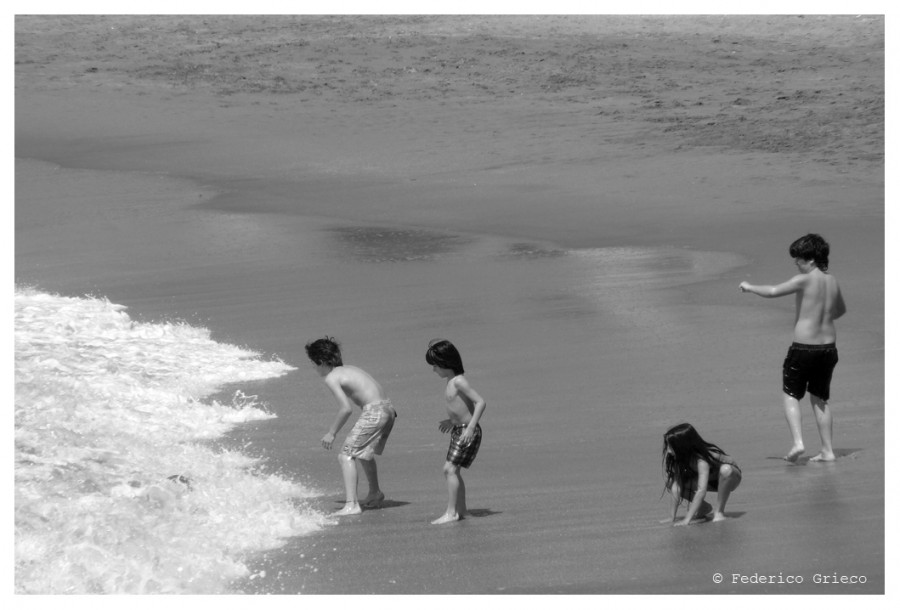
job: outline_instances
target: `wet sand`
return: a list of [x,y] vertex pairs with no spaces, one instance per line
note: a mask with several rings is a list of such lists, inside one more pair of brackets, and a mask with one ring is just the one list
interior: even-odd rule
[[[883,22],[872,18],[718,20],[612,19],[436,19],[311,20],[294,46],[287,22],[164,18],[150,31],[137,19],[17,19],[16,142],[16,282],[64,294],[104,295],[139,318],[180,318],[209,327],[214,338],[279,356],[299,371],[253,388],[280,417],[237,430],[232,441],[323,492],[322,509],[338,509],[342,498],[337,460],[317,442],[334,416],[330,397],[305,360],[304,343],[327,333],[341,339],[347,359],[381,379],[401,415],[379,467],[388,503],[315,536],[297,539],[254,564],[267,575],[235,586],[249,593],[884,593],[884,313]],[[790,444],[780,405],[779,368],[790,338],[793,304],[739,294],[739,281],[780,282],[793,272],[786,245],[813,230],[832,242],[832,269],[841,282],[850,312],[839,324],[841,359],[834,382],[836,464],[787,464],[778,459]],[[676,529],[658,524],[670,508],[661,495],[660,438],[667,426],[688,420],[737,459],[745,479],[728,503],[729,522]],[[443,528],[428,525],[444,508],[441,382],[424,362],[425,345],[438,335],[459,344],[471,383],[488,399],[483,449],[466,479],[473,518]],[[802,575],[803,584],[740,584],[731,575]],[[583,71],[600,41],[607,46],[606,82]],[[819,585],[814,575],[866,575],[865,585]],[[808,406],[803,427],[810,456],[819,446]],[[282,80],[260,81],[278,65],[290,66]],[[543,58],[554,64],[544,73],[526,76]],[[535,61],[516,64],[514,50]],[[822,131],[824,115],[838,128]]]

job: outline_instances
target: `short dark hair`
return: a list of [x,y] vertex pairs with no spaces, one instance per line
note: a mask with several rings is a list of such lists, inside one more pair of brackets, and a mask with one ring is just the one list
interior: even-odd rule
[[457,375],[464,374],[463,364],[458,350],[450,341],[443,339],[433,339],[429,344],[425,358],[428,364],[451,370]]
[[317,365],[321,365],[325,364],[334,367],[343,365],[340,346],[336,340],[332,337],[327,336],[311,342],[305,345],[306,352],[310,360]]
[[794,258],[800,258],[807,261],[814,261],[817,267],[823,271],[827,271],[829,263],[829,244],[818,234],[810,233],[798,239],[792,243],[789,249],[790,256]]

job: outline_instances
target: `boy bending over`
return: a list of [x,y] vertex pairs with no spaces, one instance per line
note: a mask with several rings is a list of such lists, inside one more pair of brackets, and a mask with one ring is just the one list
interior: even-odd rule
[[[330,450],[337,434],[353,412],[354,404],[361,409],[361,415],[346,438],[338,457],[344,480],[346,495],[346,505],[334,514],[339,516],[362,513],[362,507],[371,508],[379,506],[385,498],[379,486],[375,455],[381,455],[397,415],[390,401],[386,397],[380,384],[360,368],[343,364],[339,344],[330,336],[307,344],[305,348],[308,356],[338,402],[338,413],[331,427],[321,441],[324,448]],[[369,495],[361,502],[357,499],[358,467],[364,471],[369,485]]]

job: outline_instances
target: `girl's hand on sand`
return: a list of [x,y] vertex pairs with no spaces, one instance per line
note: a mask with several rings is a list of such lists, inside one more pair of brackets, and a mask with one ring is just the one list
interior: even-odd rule
[[740,284],[739,288],[742,293],[746,292],[748,291],[749,283],[745,281]]
[[333,442],[335,438],[335,434],[327,433],[321,440],[322,445],[326,450],[330,450],[332,448]]

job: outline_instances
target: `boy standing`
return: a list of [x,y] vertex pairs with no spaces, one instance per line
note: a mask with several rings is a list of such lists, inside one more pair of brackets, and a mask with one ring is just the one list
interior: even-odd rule
[[446,380],[445,396],[449,418],[439,422],[439,428],[442,433],[451,432],[450,444],[443,469],[448,488],[448,504],[445,513],[431,523],[438,525],[463,519],[467,514],[465,483],[462,478],[460,469],[470,467],[476,457],[482,438],[482,431],[479,421],[485,409],[485,401],[469,384],[464,375],[464,370],[459,352],[452,343],[446,340],[433,340],[429,345],[426,355],[426,361],[441,378]]
[[[381,455],[397,415],[390,401],[386,397],[380,384],[359,367],[343,365],[339,344],[330,336],[307,344],[305,348],[309,358],[338,402],[338,413],[333,424],[321,441],[324,448],[330,450],[338,432],[352,414],[354,404],[362,409],[362,413],[345,440],[338,458],[341,466],[346,492],[346,505],[334,514],[338,516],[362,513],[362,507],[370,508],[379,506],[385,497],[379,486],[374,455]],[[360,503],[357,494],[358,478],[358,467],[363,469],[369,484],[369,495]]]
[[785,414],[793,437],[793,446],[784,459],[794,463],[805,450],[802,438],[801,415],[799,402],[808,390],[822,445],[821,451],[809,461],[831,461],[835,459],[832,446],[832,416],[828,403],[832,374],[838,359],[834,321],[844,315],[846,308],[837,280],[828,271],[829,244],[818,234],[808,234],[791,244],[789,252],[800,272],[784,283],[773,286],[754,285],[742,281],[740,290],[768,298],[779,297],[791,294],[796,294],[796,310],[793,342],[783,363],[783,385]]

